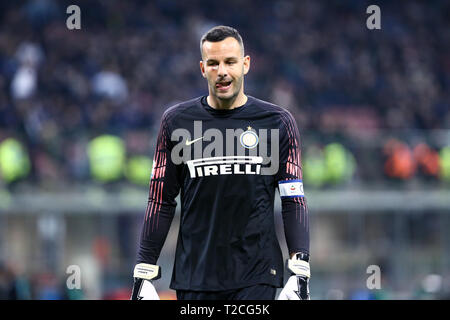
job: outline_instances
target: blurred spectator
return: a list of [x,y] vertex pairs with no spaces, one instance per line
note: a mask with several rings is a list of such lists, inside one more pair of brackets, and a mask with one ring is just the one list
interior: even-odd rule
[[413,153],[416,161],[421,170],[421,173],[426,177],[438,177],[440,172],[439,156],[438,152],[437,152],[424,143],[420,143],[414,147]]
[[114,72],[110,71],[102,71],[95,75],[92,81],[92,87],[94,93],[100,96],[105,96],[112,100],[125,101],[128,95],[128,91],[126,83],[122,77],[118,74]]
[[31,299],[31,288],[28,279],[14,271],[10,265],[6,264],[0,263],[0,300],[27,300]]
[[417,165],[413,155],[412,151],[407,144],[403,142],[396,139],[389,139],[386,143],[384,147],[384,153],[387,158],[384,168],[385,168],[385,173],[388,177],[401,180],[410,178],[415,173]]
[[13,99],[23,99],[31,97],[35,92],[37,88],[37,69],[43,58],[43,54],[41,48],[37,44],[26,42],[20,44],[16,53],[15,58],[19,64],[18,68],[13,77],[11,84],[11,95]]

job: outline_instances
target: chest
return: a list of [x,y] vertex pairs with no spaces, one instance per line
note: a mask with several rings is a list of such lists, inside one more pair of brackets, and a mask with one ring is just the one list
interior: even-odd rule
[[174,163],[178,165],[186,165],[192,178],[200,176],[202,177],[211,175],[272,174],[278,169],[280,133],[277,124],[269,119],[229,119],[225,119],[185,121],[172,131],[170,137],[172,144],[171,156]]

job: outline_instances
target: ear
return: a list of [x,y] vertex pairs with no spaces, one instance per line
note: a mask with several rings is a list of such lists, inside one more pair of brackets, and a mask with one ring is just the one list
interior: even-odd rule
[[250,69],[250,61],[251,63],[250,55],[249,57],[248,55],[244,57],[243,66],[244,64],[244,75],[248,73]]
[[200,65],[200,69],[203,77],[206,78],[205,70],[204,65],[202,60],[200,60],[199,65]]

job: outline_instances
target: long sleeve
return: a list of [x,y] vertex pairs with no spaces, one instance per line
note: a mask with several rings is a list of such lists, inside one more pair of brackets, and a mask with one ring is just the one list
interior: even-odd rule
[[172,221],[175,214],[176,204],[175,199],[179,192],[180,187],[179,178],[177,167],[172,161],[170,155],[172,145],[170,139],[169,121],[170,117],[166,112],[163,116],[159,133],[153,161],[153,166],[150,180],[148,200],[142,229],[140,239],[140,243],[137,256],[137,263],[143,263],[156,264],[165,241]]
[[276,182],[278,186],[281,198],[282,206],[282,215],[286,240],[288,248],[289,254],[300,252],[309,254],[309,224],[308,209],[303,189],[302,172],[300,142],[300,134],[296,122],[290,113],[287,111],[281,115],[280,142],[279,150],[280,154],[280,164],[278,173],[276,176]]

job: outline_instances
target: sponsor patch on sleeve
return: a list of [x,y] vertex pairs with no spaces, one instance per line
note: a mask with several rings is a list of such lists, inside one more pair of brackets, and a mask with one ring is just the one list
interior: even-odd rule
[[303,197],[304,195],[303,185],[302,180],[286,180],[284,181],[280,181],[279,184],[279,190],[281,198],[286,197]]

